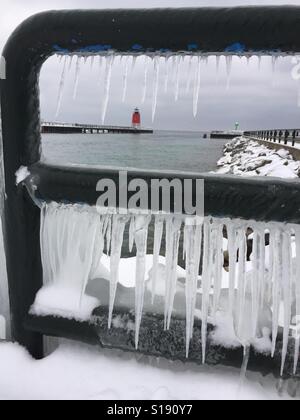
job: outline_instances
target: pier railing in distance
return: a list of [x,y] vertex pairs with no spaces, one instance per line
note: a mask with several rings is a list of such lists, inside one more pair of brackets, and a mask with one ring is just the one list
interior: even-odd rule
[[272,142],[277,143],[281,143],[285,145],[295,146],[298,142],[300,145],[300,129],[295,128],[291,129],[275,129],[255,131],[248,131],[244,132],[244,136]]
[[[13,338],[28,349],[37,359],[43,356],[43,335],[64,337],[109,347],[118,347],[128,350],[135,349],[128,337],[108,332],[106,323],[97,326],[63,318],[28,316],[29,310],[42,283],[42,268],[40,252],[40,211],[27,191],[30,187],[36,198],[47,201],[95,204],[97,199],[96,184],[103,177],[118,181],[118,171],[49,165],[41,160],[41,133],[39,87],[39,76],[42,64],[53,54],[103,54],[109,50],[121,54],[175,54],[179,52],[189,54],[223,55],[286,54],[300,53],[300,7],[286,6],[282,7],[256,7],[180,9],[50,11],[33,16],[20,25],[9,39],[3,53],[6,64],[6,78],[0,80],[6,198],[5,205],[5,235],[8,276],[11,304]],[[243,178],[210,174],[202,174],[205,184],[205,214],[209,216],[300,223],[300,182],[291,180]],[[141,352],[185,360],[185,352],[178,351],[178,343],[182,343],[182,326],[180,330],[180,337],[176,336],[176,328],[162,340],[155,326],[161,326],[161,320],[148,316],[143,325],[148,326],[141,335]],[[220,347],[211,347],[208,351],[207,363],[221,363],[240,366],[244,350],[226,350]],[[260,354],[250,359],[250,368],[278,373],[278,358],[271,359]],[[15,173],[21,166],[28,167],[30,175],[24,183],[16,186]],[[131,171],[128,177],[139,177],[149,183],[154,174],[146,171]],[[198,343],[189,360],[197,361],[201,358]],[[165,178],[165,173],[156,173],[154,178]],[[184,325],[184,321],[177,319],[175,327]],[[198,334],[194,340],[201,340]]]
[[77,123],[73,124],[69,123],[43,122],[41,125],[41,132],[44,134],[54,134],[58,133],[65,134],[107,134],[111,133],[120,134],[125,134],[129,133],[136,134],[149,134],[153,133],[153,129],[141,128],[143,127],[123,126],[118,126],[90,124],[81,124]]

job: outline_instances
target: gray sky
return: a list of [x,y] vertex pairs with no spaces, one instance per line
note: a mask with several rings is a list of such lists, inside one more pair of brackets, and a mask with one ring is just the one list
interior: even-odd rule
[[[133,107],[140,106],[144,125],[160,129],[204,130],[232,128],[235,121],[239,121],[242,128],[246,129],[279,126],[300,126],[300,109],[297,105],[298,83],[291,76],[293,65],[290,58],[281,59],[277,61],[275,75],[272,74],[272,63],[270,58],[263,59],[259,71],[258,60],[254,57],[248,64],[246,59],[234,58],[229,90],[226,88],[227,82],[225,59],[221,60],[220,70],[217,76],[215,58],[211,57],[207,63],[202,63],[199,109],[197,117],[193,117],[193,103],[192,84],[189,94],[186,89],[189,65],[187,61],[180,65],[180,92],[178,101],[174,101],[175,75],[171,73],[168,93],[164,92],[164,81],[166,70],[164,63],[160,65],[160,81],[156,115],[153,125],[151,117],[153,84],[153,63],[149,68],[149,80],[145,104],[141,104],[144,72],[144,59],[139,58],[132,72],[130,64],[126,102],[122,103],[123,78],[125,59],[121,64],[117,58],[114,65],[112,77],[112,85],[106,119],[105,123],[119,125],[129,125]],[[300,0],[273,1],[263,0],[180,0],[50,0],[0,0],[1,7],[0,26],[0,48],[2,49],[8,36],[19,23],[32,14],[43,10],[71,8],[104,8],[204,6],[227,6],[251,4],[268,5],[292,4],[300,6]],[[101,123],[101,117],[103,94],[103,76],[104,70],[100,73],[97,61],[92,69],[89,62],[81,67],[77,97],[75,102],[72,98],[75,74],[75,61],[67,73],[59,120],[73,122],[88,122]],[[41,75],[41,95],[42,117],[47,120],[54,120],[58,94],[58,87],[63,64],[55,58],[51,58],[43,67]],[[192,80],[196,69],[192,65]]]

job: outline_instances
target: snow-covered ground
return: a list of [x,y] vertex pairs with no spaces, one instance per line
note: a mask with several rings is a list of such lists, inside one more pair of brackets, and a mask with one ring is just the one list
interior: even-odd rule
[[239,370],[222,367],[203,367],[190,364],[185,364],[114,351],[99,350],[95,348],[74,343],[64,342],[56,351],[46,358],[40,361],[33,360],[23,348],[15,344],[5,343],[0,343],[0,399],[18,399],[29,400],[46,399],[55,400],[59,399],[110,400],[147,400],[151,399],[198,400],[234,400],[239,399],[262,400],[289,399],[286,390],[279,398],[275,380],[271,378],[249,373],[243,383],[240,383]]
[[293,159],[288,150],[283,148],[277,151],[269,148],[254,141],[240,137],[226,144],[224,151],[224,156],[219,160],[217,173],[224,174],[230,174],[242,176],[268,176],[284,178],[299,178],[300,162]]

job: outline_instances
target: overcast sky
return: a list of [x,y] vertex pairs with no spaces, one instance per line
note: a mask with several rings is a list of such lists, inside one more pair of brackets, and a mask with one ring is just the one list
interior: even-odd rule
[[[139,58],[133,70],[130,63],[126,101],[122,103],[123,77],[126,60],[115,59],[112,77],[112,85],[106,119],[105,123],[119,125],[129,125],[133,107],[140,107],[144,125],[160,129],[203,130],[232,128],[237,120],[243,129],[274,127],[274,125],[291,127],[300,125],[300,109],[297,105],[298,83],[291,76],[293,65],[290,58],[279,59],[273,76],[271,58],[263,59],[259,70],[258,60],[254,57],[249,64],[246,59],[233,58],[229,90],[227,86],[225,59],[221,60],[219,74],[216,73],[216,59],[212,56],[207,63],[202,63],[199,109],[196,119],[193,115],[193,79],[195,70],[193,61],[192,66],[190,91],[187,90],[189,67],[188,61],[181,63],[179,84],[180,88],[179,99],[175,101],[176,76],[171,72],[168,92],[164,90],[166,68],[163,62],[160,66],[160,81],[156,117],[152,124],[153,78],[153,64],[149,63],[149,77],[146,101],[142,104],[144,70],[145,66],[144,58]],[[130,0],[0,0],[1,7],[0,26],[0,48],[2,49],[9,35],[18,24],[30,15],[43,10],[71,8],[108,8],[205,6],[264,5],[294,4],[300,6],[300,0],[260,0]],[[61,121],[101,123],[101,117],[103,102],[103,84],[104,68],[100,71],[97,61],[92,69],[89,61],[81,67],[76,101],[72,99],[75,75],[75,60],[67,73],[60,113],[57,119]],[[57,58],[51,58],[43,67],[40,80],[41,92],[42,118],[53,121],[55,117],[58,94],[58,88],[63,65]]]

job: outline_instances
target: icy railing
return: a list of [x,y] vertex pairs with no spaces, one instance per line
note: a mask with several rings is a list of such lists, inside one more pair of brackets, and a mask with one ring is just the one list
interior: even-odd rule
[[[3,236],[2,221],[4,202],[4,169],[3,165],[2,132],[2,126],[1,115],[0,118],[0,340],[9,339],[10,335],[10,310],[9,303],[8,284],[5,253],[4,246]],[[1,107],[0,109],[0,115],[1,113]]]
[[[99,215],[95,208],[83,205],[68,205],[51,203],[43,205],[41,223],[41,250],[44,278],[44,286],[38,294],[32,312],[38,315],[52,314],[88,320],[96,306],[103,305],[108,306],[109,329],[115,326],[113,314],[121,278],[125,276],[125,286],[134,289],[134,300],[128,310],[135,310],[135,342],[137,349],[139,344],[139,331],[146,305],[148,310],[152,304],[156,313],[158,300],[163,303],[164,325],[167,331],[170,327],[173,317],[178,313],[174,309],[174,299],[181,295],[186,319],[186,355],[188,358],[190,341],[193,335],[193,327],[195,318],[202,319],[202,355],[205,363],[208,324],[215,324],[214,339],[216,344],[228,347],[243,346],[246,354],[252,345],[258,351],[274,355],[279,329],[283,329],[282,368],[283,372],[290,337],[294,336],[295,344],[294,372],[296,372],[299,354],[300,290],[300,226],[277,223],[260,223],[253,221],[223,219],[207,217],[203,219],[170,215]],[[94,279],[101,279],[109,284],[109,291],[106,303],[104,291],[96,297],[88,294],[88,284]],[[123,259],[125,237],[124,232],[129,232],[129,251],[136,247],[136,256],[132,265],[132,259]],[[151,230],[153,254],[147,255],[151,223],[155,228]],[[186,270],[177,266],[183,249]],[[126,261],[131,268],[123,273]],[[165,248],[165,258],[161,256]]]
[[[122,103],[126,101],[128,86],[128,80],[135,67],[138,60],[142,60],[144,68],[143,73],[143,85],[141,89],[141,104],[145,103],[149,88],[152,92],[152,122],[155,118],[159,93],[168,92],[171,84],[175,102],[179,99],[182,92],[186,94],[191,92],[193,113],[196,118],[198,110],[203,65],[206,64],[211,54],[184,52],[173,53],[167,52],[129,53],[120,53],[113,50],[100,53],[77,53],[67,54],[63,52],[57,54],[62,65],[61,75],[59,81],[55,120],[60,114],[66,78],[75,60],[75,73],[72,98],[77,98],[81,70],[83,65],[89,61],[92,69],[96,64],[99,68],[99,79],[103,79],[103,99],[101,115],[102,124],[104,125],[109,101],[113,67],[118,60],[122,67],[121,74],[123,86],[121,94]],[[226,88],[229,89],[231,80],[233,57],[246,58],[249,66],[251,59],[257,59],[258,70],[260,70],[262,57],[270,57],[272,70],[272,81],[276,70],[276,64],[279,58],[289,56],[279,52],[262,53],[246,52],[237,53],[224,52],[215,55],[216,63],[216,80],[219,76],[220,60],[224,57],[226,68]],[[186,68],[183,81],[182,67]]]

